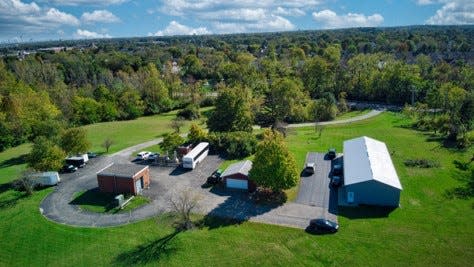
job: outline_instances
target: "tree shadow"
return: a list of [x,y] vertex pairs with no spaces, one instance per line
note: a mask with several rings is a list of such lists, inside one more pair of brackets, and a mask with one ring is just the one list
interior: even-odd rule
[[[469,170],[462,170],[464,169],[458,167],[459,170],[454,171],[454,178],[463,183],[462,185],[454,188],[448,189],[445,191],[444,196],[449,199],[457,198],[460,199],[466,199],[466,200],[471,198],[474,197],[474,169]],[[465,166],[460,166],[463,167]]]
[[230,190],[223,187],[214,186],[210,191],[210,192],[220,196],[227,196],[226,200],[209,212],[201,221],[198,225],[207,227],[211,230],[226,226],[240,224],[248,220],[253,217],[264,214],[282,205],[281,203],[276,203],[256,204],[248,192],[240,190]]
[[161,259],[168,257],[177,252],[177,247],[173,245],[173,240],[181,231],[174,231],[174,232],[165,236],[161,238],[150,242],[146,244],[140,245],[133,249],[129,251],[119,254],[114,260],[114,265],[123,266],[141,265],[148,264],[158,261]]
[[391,212],[393,212],[397,207],[372,206],[365,205],[358,206],[351,207],[343,206],[338,206],[338,215],[345,217],[349,219],[357,219],[380,218],[387,218]]
[[25,154],[5,160],[0,163],[0,168],[4,168],[13,166],[18,165],[24,164],[26,161],[27,154]]
[[9,195],[0,199],[0,210],[10,208],[16,205],[20,200],[28,197],[28,195],[24,193],[19,192],[15,192],[12,196]]
[[0,194],[1,194],[11,189],[13,189],[12,184],[10,183],[3,183],[5,184],[0,184]]
[[175,168],[170,172],[171,177],[172,176],[178,176],[189,172],[193,170],[189,169],[186,169],[179,166]]
[[115,194],[109,193],[104,193],[99,191],[99,188],[94,188],[89,190],[88,190],[80,195],[69,202],[69,204],[74,205],[79,205],[77,206],[85,205],[92,206],[103,207],[105,212],[107,212],[115,208],[114,201],[115,198]]

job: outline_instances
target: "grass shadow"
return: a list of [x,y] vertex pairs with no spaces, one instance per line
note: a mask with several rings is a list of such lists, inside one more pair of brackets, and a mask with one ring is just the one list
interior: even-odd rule
[[0,184],[0,194],[1,194],[11,189],[13,189],[12,184],[10,183],[3,183],[5,184]]
[[10,158],[1,162],[0,164],[0,168],[4,168],[13,166],[18,165],[20,165],[26,163],[26,160],[27,154],[24,154],[19,156],[11,158]]
[[114,201],[115,195],[110,193],[106,193],[100,192],[98,188],[93,188],[81,194],[72,200],[69,204],[81,206],[93,206],[98,209],[103,208],[103,212],[107,212],[115,208]]
[[138,246],[132,250],[119,254],[114,260],[114,265],[123,266],[129,266],[149,264],[158,261],[163,258],[168,257],[175,253],[176,253],[177,249],[172,242],[176,236],[181,232],[179,231],[174,231],[174,232],[163,237],[159,239],[155,240],[143,245]]
[[28,197],[28,195],[24,193],[18,192],[15,191],[12,195],[10,195],[2,196],[0,199],[0,210],[6,209],[15,206],[20,200]]
[[362,205],[353,207],[338,206],[338,216],[342,216],[351,219],[357,219],[378,218],[387,218],[391,212],[393,212],[397,207],[370,206],[365,205]]

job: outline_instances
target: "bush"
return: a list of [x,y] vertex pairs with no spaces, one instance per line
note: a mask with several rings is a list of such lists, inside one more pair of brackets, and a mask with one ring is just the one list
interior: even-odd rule
[[12,182],[12,188],[17,191],[24,192],[28,195],[32,195],[35,187],[35,184],[33,180],[29,177],[25,175]]
[[259,187],[253,195],[252,198],[256,203],[261,204],[282,204],[286,202],[287,200],[287,196],[285,192],[283,191],[274,191],[270,189],[266,188]]
[[257,139],[253,134],[246,132],[231,132],[227,133],[213,133],[209,134],[208,139],[213,153],[224,154],[228,159],[243,158],[248,156],[254,153],[257,143]]
[[209,107],[214,105],[215,101],[215,99],[211,97],[205,97],[200,103],[200,107]]
[[433,168],[438,167],[440,166],[439,162],[434,161],[425,159],[409,159],[404,161],[404,164],[409,167],[428,168]]
[[187,107],[179,111],[177,114],[178,117],[181,117],[187,120],[194,120],[200,118],[200,114],[199,107],[195,105],[188,105]]

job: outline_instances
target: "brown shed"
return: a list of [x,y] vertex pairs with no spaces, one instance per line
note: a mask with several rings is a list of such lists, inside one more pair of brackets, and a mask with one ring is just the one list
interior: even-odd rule
[[104,169],[97,173],[98,186],[101,192],[121,194],[131,194],[135,195],[140,194],[143,189],[149,187],[150,181],[150,174],[148,166],[143,166],[132,164],[112,164],[112,165]]
[[255,183],[249,179],[249,172],[252,167],[252,162],[248,160],[238,162],[230,165],[222,174],[222,178],[227,188],[232,189],[240,189],[247,190],[251,192],[255,191],[256,187]]

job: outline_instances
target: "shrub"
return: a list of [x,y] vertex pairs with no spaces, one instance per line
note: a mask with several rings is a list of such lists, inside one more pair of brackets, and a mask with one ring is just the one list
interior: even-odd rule
[[246,157],[254,153],[257,143],[256,137],[252,134],[247,132],[230,132],[228,133],[212,133],[208,135],[208,139],[213,153],[220,153],[225,155],[228,159],[242,158]]
[[181,117],[187,120],[194,120],[199,118],[200,116],[200,114],[199,107],[195,105],[191,104],[187,106],[183,109],[178,112],[176,116]]
[[439,162],[434,161],[425,159],[409,159],[404,161],[404,164],[409,167],[428,168],[433,168],[438,167],[440,166]]

